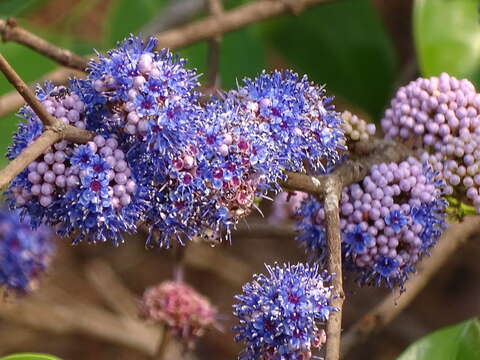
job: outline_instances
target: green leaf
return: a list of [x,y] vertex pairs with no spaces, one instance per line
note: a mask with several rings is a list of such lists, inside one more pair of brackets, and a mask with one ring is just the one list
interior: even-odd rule
[[265,68],[266,64],[264,50],[264,46],[259,35],[258,29],[254,26],[226,34],[221,45],[220,57],[220,66],[221,84],[223,88],[228,89],[236,86],[237,79],[241,79],[247,76],[252,77],[258,75]]
[[59,358],[51,355],[32,353],[17,353],[19,354],[14,354],[4,357],[0,358],[0,360],[62,360]]
[[435,76],[442,72],[447,72],[451,75],[462,78],[467,78],[471,80],[478,86],[480,85],[480,43],[479,4],[478,0],[416,0],[414,6],[414,31],[415,43],[421,71],[424,77]]
[[326,84],[328,93],[344,98],[348,102],[359,107],[377,117],[381,114],[392,93],[395,70],[395,59],[393,46],[376,11],[368,0],[345,0],[312,8],[297,17],[290,16],[272,21],[264,25],[264,33],[272,48],[290,63],[281,67],[292,66],[300,72],[308,74],[309,78],[320,84]]
[[479,319],[471,319],[460,324],[442,329],[424,337],[411,345],[397,360],[476,360],[480,359],[480,323]]
[[122,40],[131,33],[136,35],[141,29],[144,26],[156,16],[159,14],[161,8],[166,4],[167,0],[138,0],[134,1],[130,0],[117,0],[114,4],[110,14],[106,23],[108,27],[106,31],[107,35],[107,42],[106,47],[113,47],[118,41]]

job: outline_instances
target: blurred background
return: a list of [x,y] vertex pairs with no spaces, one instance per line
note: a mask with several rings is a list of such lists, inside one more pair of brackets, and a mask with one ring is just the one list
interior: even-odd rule
[[[478,85],[480,78],[480,26],[477,0],[339,0],[306,9],[298,16],[286,15],[225,34],[221,46],[220,82],[222,88],[229,89],[245,76],[254,76],[264,69],[291,68],[326,86],[329,93],[335,95],[338,109],[348,109],[372,121],[378,122],[396,88],[420,75],[429,76],[445,71],[458,77],[466,77]],[[131,33],[147,36],[204,17],[208,11],[205,0],[0,0],[0,18],[14,16],[22,26],[54,43],[83,55],[91,54],[93,49],[103,52]],[[289,222],[270,226],[258,216],[254,216],[233,235],[232,245],[225,243],[213,248],[195,244],[186,249],[186,280],[202,293],[208,295],[222,314],[223,332],[211,331],[199,342],[195,352],[198,359],[234,359],[240,348],[233,340],[231,306],[234,294],[240,293],[242,284],[255,272],[262,272],[264,263],[301,261],[305,256],[295,243],[293,228]],[[380,335],[352,351],[348,360],[394,359],[414,340],[438,328],[461,321],[479,313],[480,289],[479,241],[475,239],[464,245],[409,307]],[[66,240],[58,239],[59,252],[49,273],[42,283],[39,294],[53,302],[65,296],[102,307],[106,307],[91,280],[92,261],[101,261],[111,267],[133,294],[140,297],[145,288],[170,277],[173,262],[172,251],[146,251],[139,235],[118,248],[105,245],[82,245],[72,248]],[[0,320],[0,356],[17,351],[34,351],[50,353],[68,359],[149,359],[142,353],[87,336],[38,331],[11,321]],[[1,43],[0,50],[26,82],[32,82],[57,67],[55,63],[25,47],[14,43]],[[376,289],[359,289],[348,282],[343,324],[346,328],[389,293]],[[207,43],[203,42],[176,51],[203,74],[206,70]],[[0,117],[0,153],[5,152],[17,123],[14,113]],[[227,10],[250,2],[245,0],[224,0],[224,6]],[[3,76],[0,80],[0,96],[13,90]],[[264,210],[268,217],[270,204],[263,203]],[[0,167],[7,162],[2,155]]]

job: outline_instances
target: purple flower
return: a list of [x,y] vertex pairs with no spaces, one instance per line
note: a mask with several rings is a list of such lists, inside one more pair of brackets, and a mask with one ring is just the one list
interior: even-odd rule
[[70,161],[74,165],[78,166],[79,169],[86,169],[90,167],[92,162],[94,158],[94,154],[88,146],[89,145],[81,145],[76,148]]
[[0,285],[7,289],[20,293],[30,291],[36,288],[40,275],[45,271],[49,264],[53,255],[55,248],[53,241],[53,233],[49,228],[42,226],[35,230],[31,229],[27,221],[21,220],[20,215],[16,212],[10,212],[3,209],[0,213]]
[[377,273],[386,279],[390,279],[398,269],[399,267],[399,263],[394,259],[388,257],[382,256],[380,256],[376,261],[374,265],[374,267]]
[[359,225],[356,225],[352,231],[345,233],[343,239],[345,244],[348,249],[347,251],[351,251],[357,254],[360,254],[365,252],[367,248],[373,241],[371,237],[366,232],[361,229]]
[[396,233],[400,232],[403,226],[404,226],[408,223],[408,219],[402,212],[398,210],[394,210],[389,213],[384,219],[386,224],[393,228]]

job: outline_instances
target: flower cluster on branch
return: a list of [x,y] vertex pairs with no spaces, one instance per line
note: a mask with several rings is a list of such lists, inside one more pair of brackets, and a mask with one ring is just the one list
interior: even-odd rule
[[[197,74],[185,67],[185,60],[178,58],[167,50],[154,52],[155,40],[145,41],[131,36],[106,55],[89,64],[87,79],[72,81],[69,88],[47,86],[36,95],[51,115],[78,128],[94,131],[98,135],[85,146],[62,141],[55,144],[14,179],[9,190],[11,207],[19,208],[31,217],[33,226],[42,223],[58,226],[62,235],[76,234],[74,243],[84,238],[92,242],[111,240],[116,244],[122,241],[121,232],[135,231],[137,222],[145,222],[151,228],[147,244],[169,247],[172,239],[182,242],[196,236],[214,238],[230,237],[231,228],[255,206],[255,197],[263,197],[269,191],[278,192],[287,170],[314,174],[325,173],[339,160],[344,141],[340,120],[323,88],[290,71],[264,73],[255,79],[247,79],[238,88],[202,104],[199,100]],[[13,159],[42,132],[42,123],[27,105],[20,112],[27,121],[16,134],[8,156]]]

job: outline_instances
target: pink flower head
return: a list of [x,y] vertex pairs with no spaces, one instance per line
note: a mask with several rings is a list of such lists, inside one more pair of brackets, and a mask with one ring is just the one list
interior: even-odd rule
[[143,317],[154,322],[160,322],[166,324],[174,335],[186,342],[188,346],[192,346],[194,339],[202,336],[207,328],[216,325],[217,310],[213,307],[208,299],[201,295],[189,286],[181,282],[165,281],[158,285],[148,288],[143,295],[140,312]]

